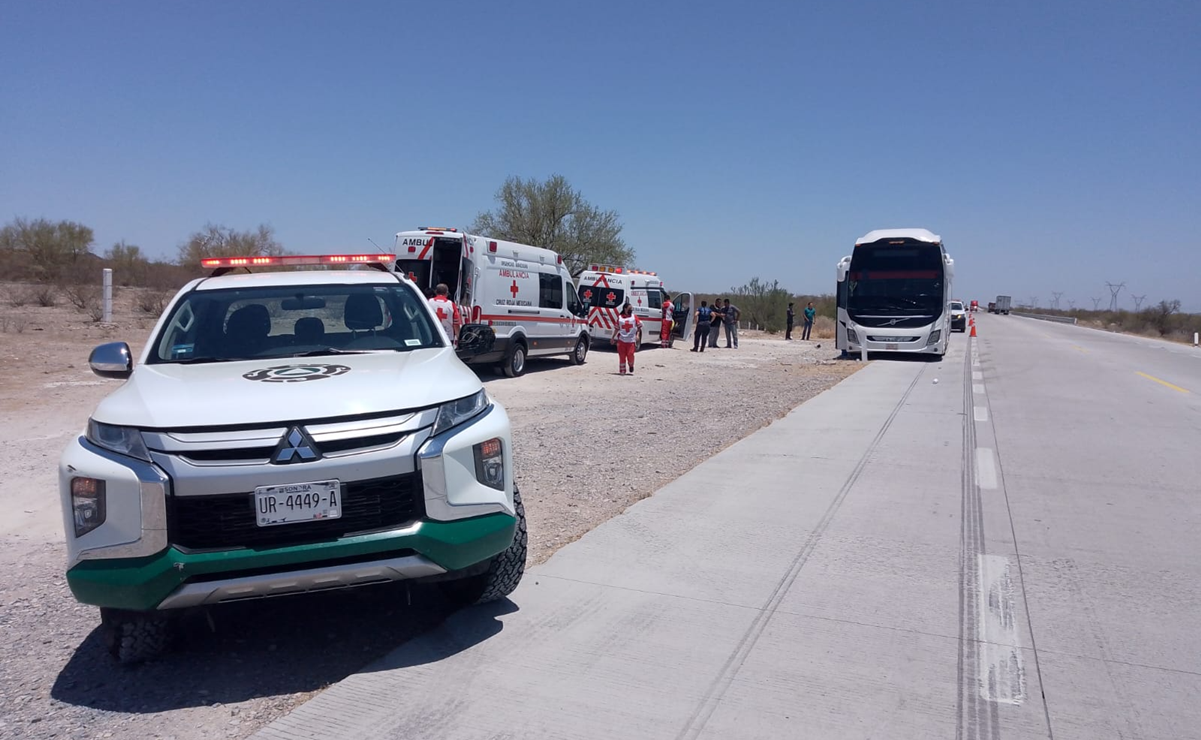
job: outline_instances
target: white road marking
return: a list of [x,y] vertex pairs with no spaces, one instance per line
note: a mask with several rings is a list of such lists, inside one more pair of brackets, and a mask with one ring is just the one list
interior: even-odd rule
[[998,481],[996,465],[993,450],[979,447],[976,451],[976,479],[980,489],[993,490],[998,487]]
[[1010,574],[1011,567],[1008,557],[992,555],[979,555],[977,561],[979,594],[977,602],[978,636],[980,640],[980,652],[977,664],[977,678],[981,697],[989,701],[1014,705],[1022,704],[1026,697],[1025,676],[1017,626],[1018,618],[1014,584]]
[[983,380],[983,376],[982,372],[972,371],[972,380]]
[[985,389],[984,385],[980,384],[973,384],[973,394],[985,394]]
[[989,418],[988,407],[976,406],[974,409],[974,418],[976,422],[987,422]]

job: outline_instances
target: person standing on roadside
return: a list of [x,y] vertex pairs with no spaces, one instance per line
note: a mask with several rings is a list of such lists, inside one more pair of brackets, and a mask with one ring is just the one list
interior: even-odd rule
[[809,302],[804,310],[804,323],[802,340],[809,340],[816,313],[812,302]]
[[704,351],[710,333],[711,323],[713,319],[713,314],[706,301],[702,300],[695,316],[696,320],[696,326],[694,334],[694,347],[689,351],[697,352],[699,347],[700,353]]
[[788,305],[786,323],[786,340],[790,340],[792,339],[791,335],[794,327],[795,317],[794,303],[790,302]]
[[463,323],[459,307],[448,298],[449,290],[446,284],[440,283],[435,288],[433,297],[429,299],[429,303],[439,321],[453,344],[457,341],[458,332]]
[[740,311],[737,307],[732,305],[728,297],[724,302],[723,312],[725,328],[726,348],[738,349],[738,323],[740,316]]
[[668,294],[664,290],[661,317],[661,347],[666,348],[670,348],[672,343],[671,340],[673,328],[674,306]]
[[717,341],[720,334],[723,318],[722,303],[721,299],[715,299],[712,308],[712,316],[710,333],[708,339],[708,347],[715,348],[719,347]]
[[628,365],[628,371],[631,376],[634,372],[635,343],[638,333],[642,326],[641,320],[633,314],[633,307],[627,302],[622,309],[611,341],[616,344],[619,357],[619,375],[626,375]]

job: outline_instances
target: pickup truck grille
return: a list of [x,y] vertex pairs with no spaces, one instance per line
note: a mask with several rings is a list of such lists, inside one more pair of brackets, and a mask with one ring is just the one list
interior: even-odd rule
[[200,496],[168,496],[168,536],[171,544],[194,550],[274,547],[334,540],[347,535],[398,527],[424,517],[424,489],[419,472],[379,479],[344,483],[342,491],[342,516],[337,519],[261,527],[257,526],[253,492]]

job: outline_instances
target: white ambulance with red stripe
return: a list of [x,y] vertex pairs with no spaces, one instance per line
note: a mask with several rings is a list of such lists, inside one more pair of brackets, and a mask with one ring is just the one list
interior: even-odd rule
[[490,327],[496,340],[470,352],[460,349],[459,357],[470,365],[494,364],[510,378],[523,374],[529,357],[567,356],[573,364],[583,364],[592,342],[586,326],[586,308],[580,302],[569,273],[559,254],[547,249],[462,232],[454,228],[421,228],[396,234],[394,270],[408,277],[430,297],[438,284],[447,284],[450,297],[460,308],[467,332],[475,326]]
[[[635,343],[636,350],[644,343],[659,345],[663,319],[663,303],[667,295],[661,279],[653,272],[606,265],[592,265],[579,275],[577,289],[580,300],[587,308],[588,331],[594,342],[608,343],[616,326],[618,315],[623,305],[628,302],[644,326]],[[673,305],[673,335],[678,338],[688,336],[693,314],[691,293],[681,293],[670,297]]]

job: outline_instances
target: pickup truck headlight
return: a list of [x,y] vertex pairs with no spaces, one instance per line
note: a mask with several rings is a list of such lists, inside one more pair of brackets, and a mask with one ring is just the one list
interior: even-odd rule
[[151,463],[151,458],[139,431],[135,428],[105,424],[89,419],[86,435],[86,439],[93,444],[104,449]]
[[433,432],[435,436],[455,427],[484,412],[492,404],[485,390],[481,389],[480,391],[470,396],[443,404],[439,409]]

